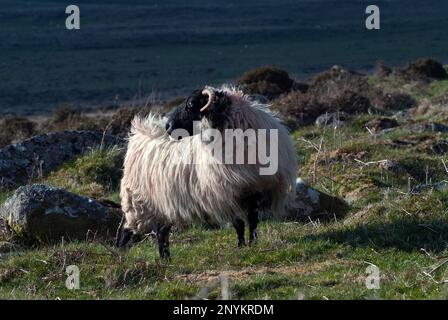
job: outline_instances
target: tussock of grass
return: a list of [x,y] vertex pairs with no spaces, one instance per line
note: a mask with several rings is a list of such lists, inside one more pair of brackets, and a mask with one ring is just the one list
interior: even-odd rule
[[123,150],[116,148],[110,149],[101,149],[88,152],[72,162],[66,164],[60,169],[52,173],[43,181],[48,184],[66,189],[72,192],[95,198],[105,198],[110,196],[115,199],[119,187],[119,183],[122,176],[123,154]]

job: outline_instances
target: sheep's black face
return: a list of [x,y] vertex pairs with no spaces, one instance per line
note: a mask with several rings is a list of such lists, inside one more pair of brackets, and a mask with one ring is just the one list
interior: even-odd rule
[[228,104],[228,99],[224,93],[219,91],[211,91],[213,97],[201,90],[196,90],[189,96],[185,102],[185,104],[178,107],[171,113],[166,124],[166,130],[169,135],[176,139],[179,139],[179,134],[173,134],[174,131],[180,129],[186,130],[191,137],[194,133],[194,121],[200,121],[205,118],[209,119],[212,123],[219,123],[223,115],[225,109]]

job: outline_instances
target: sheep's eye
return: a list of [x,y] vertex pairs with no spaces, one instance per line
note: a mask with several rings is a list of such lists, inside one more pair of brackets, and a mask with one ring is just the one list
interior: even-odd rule
[[190,97],[187,101],[186,105],[186,109],[189,110],[193,110],[194,108],[194,104],[192,103]]

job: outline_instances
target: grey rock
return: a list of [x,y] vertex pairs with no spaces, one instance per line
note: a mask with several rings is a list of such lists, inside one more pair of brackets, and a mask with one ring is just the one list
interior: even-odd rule
[[404,167],[397,161],[393,160],[385,160],[384,162],[380,162],[379,165],[380,168],[384,170],[390,171],[395,173],[399,173],[404,172],[406,171]]
[[418,124],[414,126],[414,130],[420,132],[448,132],[448,126],[446,126],[442,124],[432,122],[428,122],[430,123]]
[[90,233],[92,237],[113,237],[121,221],[122,213],[118,207],[105,204],[83,196],[76,195],[65,190],[42,185],[36,184],[19,187],[11,197],[7,199],[0,209],[0,215],[7,223],[9,228],[14,232],[15,236],[30,242],[51,243],[58,242],[63,237],[67,240],[75,239],[82,240]]
[[316,126],[317,126],[322,128],[328,126],[335,127],[339,127],[344,125],[348,119],[348,115],[346,113],[342,112],[335,112],[333,113],[326,113],[319,116],[315,121]]
[[432,184],[424,184],[416,186],[412,188],[411,193],[417,194],[422,192],[426,190],[447,191],[445,190],[448,190],[448,182],[444,181],[443,181],[441,182],[440,182]]
[[[340,217],[344,216],[349,208],[348,204],[344,200],[327,194],[308,186],[302,179],[298,178],[296,182],[296,208],[290,208],[282,218],[288,221],[305,221],[309,222],[309,220],[325,220],[334,219],[334,217]],[[272,212],[269,210],[259,212],[259,218],[262,220],[267,220],[272,218]]]
[[345,215],[348,209],[348,206],[346,202],[340,199],[317,190],[309,186],[301,179],[297,179],[296,184],[296,200],[298,207],[288,213],[288,219],[296,220],[311,219],[331,219]]
[[97,147],[101,145],[105,146],[120,145],[124,144],[124,140],[110,135],[104,135],[100,132],[84,131],[65,131],[39,135],[25,140],[19,143],[13,144],[0,149],[0,189],[10,190],[18,186],[29,182],[36,178],[43,176],[55,169],[65,162],[73,160],[79,155],[87,150]]

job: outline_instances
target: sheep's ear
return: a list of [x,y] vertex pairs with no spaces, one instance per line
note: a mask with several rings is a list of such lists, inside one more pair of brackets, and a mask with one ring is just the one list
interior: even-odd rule
[[201,108],[201,112],[205,114],[210,114],[223,112],[230,104],[230,100],[226,93],[222,91],[214,90],[207,88],[206,90],[202,91],[202,94],[207,97],[207,101],[205,105]]

